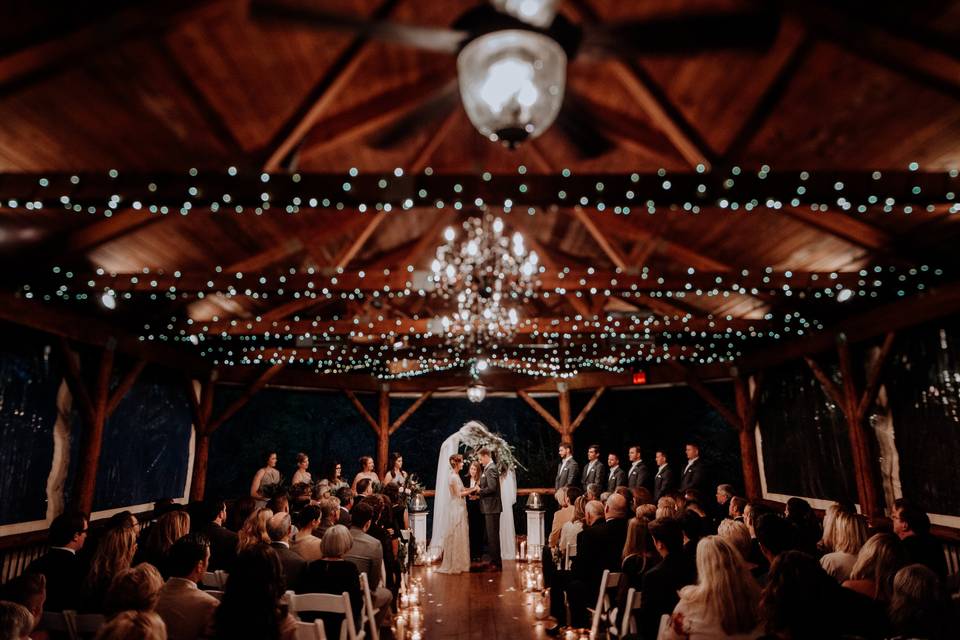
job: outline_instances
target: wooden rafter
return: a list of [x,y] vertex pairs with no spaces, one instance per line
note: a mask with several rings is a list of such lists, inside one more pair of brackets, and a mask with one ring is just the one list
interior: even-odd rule
[[802,223],[875,254],[891,255],[891,250],[894,244],[890,234],[876,226],[862,220],[855,215],[839,211],[817,212],[790,207],[784,207],[780,212]]
[[[263,170],[269,172],[279,170],[285,161],[301,143],[332,102],[350,83],[372,50],[366,37],[360,35],[353,38],[320,80],[311,90],[295,111],[283,124],[261,152]],[[389,15],[399,0],[384,0],[372,14],[371,19],[376,20],[382,19]]]
[[377,130],[411,112],[439,95],[455,90],[455,86],[451,83],[449,74],[434,74],[430,73],[409,84],[386,91],[344,112],[333,115],[316,122],[313,129],[321,133],[307,138],[302,158],[308,158],[327,152],[336,147],[358,139]]
[[136,361],[134,365],[124,376],[111,394],[108,401],[106,410],[108,415],[112,414],[129,391],[133,386],[147,364],[145,360],[140,359]]
[[350,390],[344,390],[344,394],[354,406],[360,415],[374,431],[375,433],[379,433],[379,424],[369,413],[359,400],[354,392]]
[[[525,225],[525,221],[521,218],[522,224],[527,232],[524,235],[524,239],[531,249],[535,250],[539,256],[542,263],[549,269],[557,269],[558,265],[550,251],[535,238],[529,226]],[[573,309],[584,318],[588,318],[592,317],[591,310],[583,298],[573,293],[567,293],[564,297]]]
[[224,409],[222,413],[208,423],[207,428],[207,435],[211,435],[214,432],[248,403],[250,399],[266,386],[272,378],[273,378],[286,366],[286,362],[279,362],[274,364],[260,374],[244,391],[234,402]]
[[535,399],[524,390],[518,390],[517,395],[523,400],[555,430],[562,433],[563,430],[560,422]]
[[415,413],[417,409],[433,395],[433,391],[427,391],[419,396],[412,405],[390,424],[389,433],[391,435],[403,425],[407,420],[411,416]]
[[587,403],[580,412],[575,420],[570,424],[570,431],[572,432],[576,431],[599,400],[606,390],[606,387],[600,386],[602,387],[598,387]]

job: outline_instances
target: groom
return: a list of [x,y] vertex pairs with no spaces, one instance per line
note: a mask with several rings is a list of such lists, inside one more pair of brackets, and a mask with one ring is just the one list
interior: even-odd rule
[[498,470],[492,459],[490,450],[485,447],[480,449],[479,454],[480,461],[483,466],[483,471],[479,481],[480,510],[484,517],[487,541],[489,546],[491,569],[497,571],[502,570],[502,563],[500,547],[500,518],[502,510]]

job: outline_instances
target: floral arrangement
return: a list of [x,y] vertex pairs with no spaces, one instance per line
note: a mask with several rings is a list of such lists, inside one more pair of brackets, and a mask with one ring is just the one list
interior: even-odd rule
[[512,446],[503,438],[499,434],[492,432],[481,422],[472,420],[466,423],[461,430],[462,443],[470,452],[467,457],[470,462],[478,458],[476,451],[484,447],[490,449],[499,472],[502,475],[511,469],[520,468],[526,470],[517,460],[514,454]]

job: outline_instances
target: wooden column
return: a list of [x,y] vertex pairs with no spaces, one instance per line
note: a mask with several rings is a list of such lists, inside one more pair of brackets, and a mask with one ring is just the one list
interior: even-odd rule
[[759,399],[762,375],[755,376],[752,394],[749,385],[749,379],[745,379],[734,373],[734,386],[737,411],[733,411],[718,398],[692,371],[676,362],[670,361],[676,369],[682,372],[689,386],[719,413],[724,420],[738,432],[746,497],[752,500],[762,498],[762,487],[754,431],[756,420],[756,412]]
[[194,461],[190,494],[190,501],[202,501],[205,494],[205,484],[208,466],[210,439],[214,432],[249,402],[252,397],[265,387],[267,383],[285,367],[286,362],[278,362],[264,371],[216,418],[212,418],[212,411],[215,385],[219,374],[214,370],[206,381],[202,382],[199,401],[197,400],[192,381],[189,381],[189,390],[195,430]]
[[145,361],[139,361],[125,374],[112,394],[109,387],[113,370],[116,341],[110,338],[101,352],[97,375],[92,388],[88,389],[82,374],[79,357],[65,338],[61,338],[61,346],[66,362],[66,377],[79,408],[84,427],[80,445],[79,465],[74,480],[71,497],[73,508],[89,514],[92,510],[96,484],[96,479],[106,421],[132,386],[145,366]]
[[377,450],[376,463],[378,476],[383,478],[387,470],[389,451],[389,437],[407,421],[425,401],[433,395],[433,391],[428,391],[420,395],[414,403],[395,420],[391,423],[389,419],[389,385],[383,385],[378,394],[378,420],[374,419],[352,391],[344,389],[344,393],[374,432],[377,439]]
[[756,414],[760,394],[761,378],[760,374],[754,378],[754,385],[751,393],[749,380],[738,375],[734,380],[737,411],[741,421],[738,431],[746,497],[750,500],[757,500],[762,498],[762,487],[755,436]]
[[561,442],[573,446],[573,434],[583,422],[605,391],[607,387],[598,387],[592,397],[580,412],[575,420],[569,421],[571,416],[569,391],[564,383],[559,383],[558,387],[560,412],[560,421],[551,415],[545,408],[524,390],[518,390],[517,395],[536,411],[545,421],[561,435]]
[[832,401],[841,408],[847,425],[851,448],[858,499],[862,511],[871,521],[884,515],[884,506],[878,480],[879,469],[871,439],[864,426],[866,414],[878,391],[882,370],[889,356],[895,336],[892,332],[886,334],[879,356],[868,371],[863,392],[858,391],[854,374],[848,342],[843,333],[838,336],[837,347],[841,378],[841,386],[837,385],[811,357],[804,358],[812,372]]

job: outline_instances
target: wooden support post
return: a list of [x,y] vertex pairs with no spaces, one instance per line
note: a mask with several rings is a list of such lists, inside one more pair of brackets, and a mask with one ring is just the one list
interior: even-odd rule
[[74,508],[88,514],[92,511],[96,482],[96,478],[109,399],[109,383],[112,370],[116,341],[111,339],[102,351],[96,381],[91,393],[86,387],[82,377],[78,358],[64,338],[62,342],[68,365],[68,380],[79,398],[85,426],[80,446],[79,467],[73,484],[72,501]]
[[562,442],[572,447],[571,413],[570,408],[570,397],[568,388],[566,384],[561,382],[557,384],[559,403],[561,444]]
[[389,453],[389,436],[390,432],[389,411],[389,386],[385,384],[381,386],[378,399],[379,417],[377,433],[377,455],[376,462],[377,474],[382,480],[387,470],[387,464]]
[[805,359],[812,372],[832,401],[842,409],[847,426],[851,447],[858,500],[862,511],[871,521],[884,515],[884,507],[878,481],[878,467],[869,435],[864,426],[867,411],[874,400],[879,387],[882,370],[889,356],[895,336],[893,332],[887,332],[879,356],[868,371],[863,392],[858,392],[854,376],[848,339],[842,334],[838,337],[837,347],[841,377],[840,387],[809,356]]
[[389,434],[391,435],[404,424],[409,417],[427,400],[433,395],[434,391],[427,391],[420,396],[409,408],[390,425]]
[[751,394],[748,380],[738,375],[734,378],[735,392],[737,411],[741,420],[741,424],[738,430],[745,491],[748,500],[757,500],[763,497],[755,435],[756,414],[760,394],[761,376],[754,377],[754,387]]

